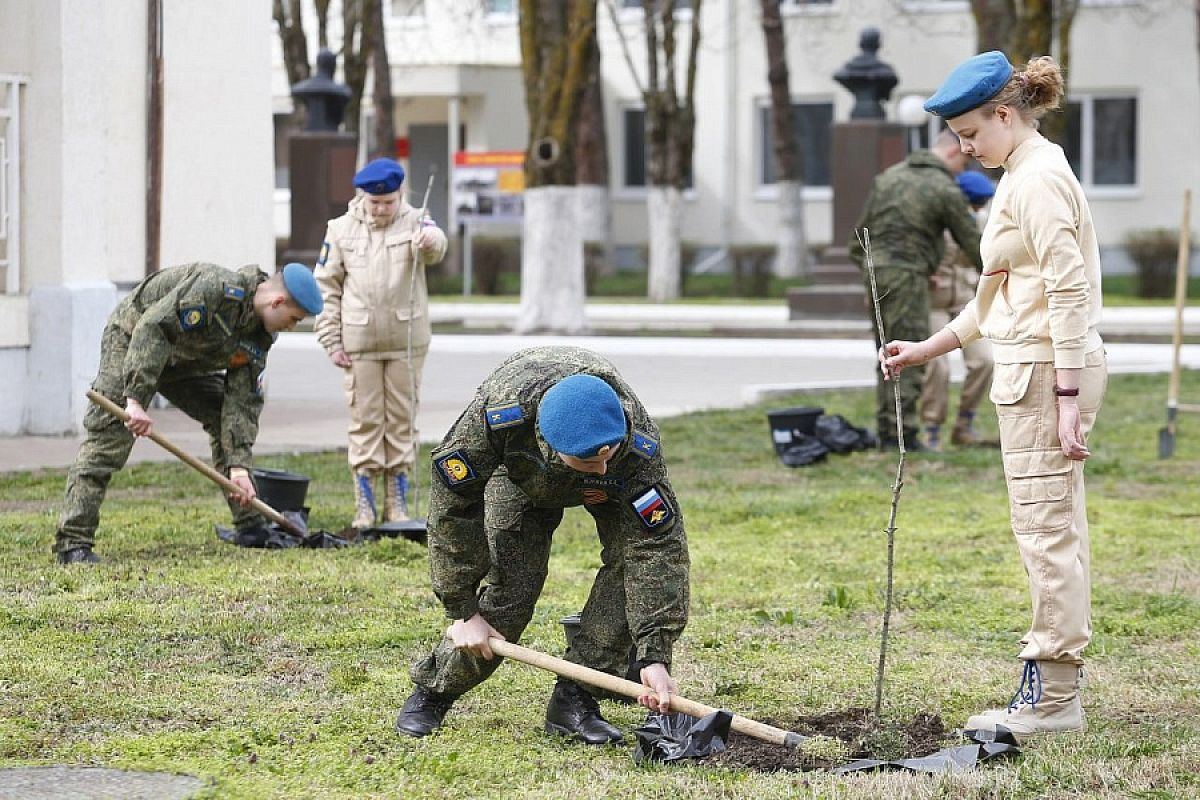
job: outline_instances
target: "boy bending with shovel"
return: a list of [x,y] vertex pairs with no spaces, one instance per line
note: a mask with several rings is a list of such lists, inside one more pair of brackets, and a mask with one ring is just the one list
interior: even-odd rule
[[210,264],[197,263],[159,271],[140,283],[112,312],[102,335],[100,368],[92,389],[124,407],[130,419],[125,423],[93,404],[84,417],[86,436],[68,476],[65,500],[53,547],[59,564],[100,562],[93,549],[100,508],[112,474],[125,465],[136,437],[150,434],[153,424],[144,407],[157,392],[202,424],[210,439],[214,468],[225,473],[243,491],[230,499],[239,539],[268,534],[264,519],[249,507],[256,493],[248,471],[262,405],[261,378],[267,354],[278,332],[291,330],[301,320],[322,310],[321,294],[311,272],[301,264],[289,264],[270,278],[252,264],[235,272]]
[[[615,675],[626,673],[631,643],[635,646],[644,692],[638,702],[665,713],[677,688],[669,673],[672,647],[688,620],[689,562],[683,519],[667,476],[654,421],[612,365],[597,354],[576,347],[542,347],[517,352],[488,377],[432,457],[434,472],[428,518],[428,538],[433,588],[452,622],[439,646],[410,670],[416,687],[395,722],[398,733],[420,738],[438,729],[454,700],[490,676],[500,663],[488,643],[491,637],[515,642],[529,623],[546,577],[552,537],[567,507],[582,505],[595,520],[603,560],[582,613],[580,629],[566,652],[566,660]],[[580,683],[559,679],[546,712],[545,731],[598,745],[621,740],[621,732],[602,718],[595,698]]]

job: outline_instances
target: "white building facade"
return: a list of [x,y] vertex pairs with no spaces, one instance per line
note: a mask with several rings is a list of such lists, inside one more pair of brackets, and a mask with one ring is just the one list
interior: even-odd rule
[[270,4],[267,0],[207,0],[203,3],[152,2],[145,0],[0,0],[0,295],[0,434],[62,434],[77,430],[87,403],[84,393],[96,372],[102,326],[123,291],[147,276],[147,214],[149,14],[161,7],[162,121],[160,267],[203,260],[235,268],[253,262],[271,272],[273,265]]
[[[1200,140],[1200,77],[1195,10],[1190,0],[1082,0],[1070,39],[1070,154],[1086,189],[1104,248],[1118,248],[1127,230],[1177,225],[1183,189],[1200,185],[1200,159],[1173,157],[1183,144]],[[422,187],[431,164],[443,176],[453,169],[453,150],[523,151],[527,144],[515,0],[385,0],[397,136],[409,140],[408,168]],[[975,24],[967,0],[782,0],[792,93],[802,131],[807,231],[810,244],[830,244],[833,197],[829,186],[830,124],[847,118],[854,99],[831,76],[857,52],[860,30],[871,25],[883,31],[880,56],[900,77],[888,113],[906,95],[930,95],[953,66],[975,52]],[[758,0],[706,0],[702,6],[693,187],[687,194],[682,238],[699,246],[774,243],[777,217],[770,140],[765,50]],[[606,0],[598,0],[614,237],[619,245],[641,245],[647,240],[642,102],[619,43]],[[611,0],[643,80],[645,72],[640,0]],[[275,110],[280,116],[291,109],[278,45],[275,41]],[[685,54],[691,16],[686,0],[678,0],[680,55]],[[276,232],[286,236],[286,181],[277,183]],[[330,11],[330,44],[338,50],[340,11],[336,2]],[[454,226],[453,209],[441,208],[439,217]]]

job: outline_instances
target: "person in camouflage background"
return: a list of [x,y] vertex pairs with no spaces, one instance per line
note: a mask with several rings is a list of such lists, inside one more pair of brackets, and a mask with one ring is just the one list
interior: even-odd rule
[[158,271],[140,283],[111,313],[102,336],[100,367],[92,388],[125,408],[131,418],[125,424],[94,404],[84,415],[85,439],[68,474],[65,499],[54,546],[60,564],[99,562],[93,551],[99,513],[111,475],[125,465],[136,437],[151,433],[153,422],[144,409],[156,392],[203,425],[210,438],[213,464],[243,490],[229,502],[239,532],[261,531],[265,538],[265,521],[248,507],[256,492],[248,472],[262,404],[261,379],[266,357],[277,332],[292,329],[302,318],[320,311],[320,292],[308,268],[291,263],[270,279],[252,264],[235,272],[210,264],[197,263]]
[[[942,131],[932,151],[918,150],[877,176],[849,242],[850,256],[862,271],[869,302],[871,288],[865,262],[865,254],[856,234],[866,227],[869,231],[881,316],[887,338],[920,341],[929,335],[929,300],[928,281],[942,260],[944,249],[943,234],[947,229],[976,269],[982,268],[979,251],[980,232],[970,209],[953,177],[966,168],[968,159],[952,132]],[[917,408],[923,385],[924,369],[906,369],[899,378],[903,417],[902,424],[906,450],[921,450]],[[880,450],[897,447],[895,403],[892,390],[877,371],[877,419]],[[878,347],[882,341],[872,307],[868,308]]]
[[[492,373],[434,453],[428,532],[432,585],[453,624],[432,654],[412,666],[411,675],[416,687],[396,722],[398,733],[420,737],[440,727],[447,709],[458,697],[487,678],[499,664],[487,643],[490,636],[516,641],[530,620],[545,581],[552,537],[567,507],[583,506],[597,524],[602,562],[581,615],[580,629],[566,651],[566,659],[607,673],[625,675],[632,641],[647,693],[638,700],[647,707],[667,710],[675,685],[669,674],[673,645],[686,624],[689,593],[689,560],[683,517],[669,481],[656,426],[637,397],[609,362],[588,350],[571,347],[542,347],[517,352]],[[583,686],[559,679],[547,710],[545,730],[595,744],[618,741],[622,734],[600,716],[597,703]]]

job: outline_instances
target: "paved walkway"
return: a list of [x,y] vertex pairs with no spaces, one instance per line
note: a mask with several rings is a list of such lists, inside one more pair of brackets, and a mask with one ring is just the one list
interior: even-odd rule
[[[461,411],[479,382],[505,357],[522,348],[547,344],[569,344],[593,349],[612,360],[638,392],[652,414],[666,416],[701,409],[735,407],[796,390],[874,385],[873,347],[869,338],[756,338],[745,336],[731,338],[647,336],[523,337],[508,335],[435,335],[425,368],[418,427],[422,441],[438,441]],[[347,415],[342,392],[341,372],[332,366],[310,332],[283,335],[271,354],[268,372],[268,401],[262,417],[256,452],[260,463],[269,464],[269,454],[337,449],[345,446]],[[770,307],[628,305],[611,306],[589,306],[589,320],[610,316],[620,322],[662,320],[673,314],[678,321],[704,317],[745,321],[781,312]],[[78,448],[79,437],[0,437],[0,472],[69,466]],[[1112,372],[1164,372],[1170,369],[1171,346],[1162,344],[1111,343],[1108,349]],[[152,410],[160,432],[191,453],[208,459],[207,438],[197,424],[175,409]],[[1142,326],[1142,331],[1170,330],[1172,315],[1156,308],[1146,315],[1139,309],[1120,309],[1122,324]],[[138,441],[133,452],[133,461],[165,461],[174,458],[150,441]],[[1200,369],[1200,344],[1183,348],[1183,364]],[[455,308],[477,309],[474,320],[499,313],[492,305],[463,304]],[[1188,322],[1200,334],[1200,314],[1189,314]],[[961,360],[955,355],[953,377],[961,379]]]

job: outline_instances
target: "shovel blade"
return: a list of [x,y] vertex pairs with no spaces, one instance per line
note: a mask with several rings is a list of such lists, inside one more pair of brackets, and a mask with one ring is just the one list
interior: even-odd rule
[[1158,455],[1160,459],[1167,459],[1173,456],[1175,449],[1175,433],[1167,427],[1159,429],[1158,448]]

